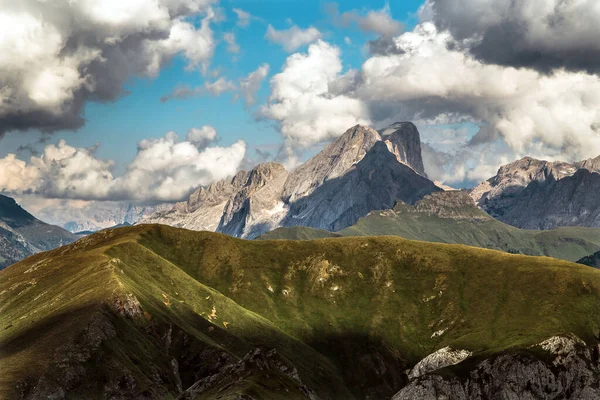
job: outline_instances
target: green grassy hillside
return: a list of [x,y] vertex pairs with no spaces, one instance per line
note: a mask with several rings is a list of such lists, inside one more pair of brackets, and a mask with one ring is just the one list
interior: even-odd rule
[[356,237],[300,241],[245,241],[218,234],[147,225],[100,232],[63,248],[31,257],[0,272],[0,398],[37,398],[66,392],[73,398],[94,398],[117,393],[124,397],[175,398],[187,389],[182,398],[205,399],[234,399],[239,393],[267,399],[307,398],[312,392],[324,399],[389,398],[406,383],[405,370],[434,350],[447,346],[468,349],[480,357],[524,348],[557,334],[571,332],[594,344],[600,328],[600,270],[549,258],[534,258],[463,246],[410,241],[396,237]]
[[[600,229],[577,227],[567,227],[546,231],[534,231],[518,229],[491,218],[488,214],[476,207],[465,192],[445,192],[428,196],[414,207],[399,202],[393,210],[375,211],[361,219],[353,226],[336,233],[331,233],[331,237],[338,236],[370,236],[391,235],[400,236],[407,239],[433,242],[462,244],[520,254],[539,256],[547,256],[571,261],[575,261],[600,249]],[[283,228],[263,235],[261,239],[311,239],[325,237],[327,232],[303,228],[301,235],[294,231]]]

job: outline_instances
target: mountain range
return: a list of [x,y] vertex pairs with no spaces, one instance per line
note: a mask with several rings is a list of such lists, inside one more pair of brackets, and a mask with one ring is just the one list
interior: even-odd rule
[[329,237],[396,235],[406,239],[466,245],[504,251],[509,253],[552,257],[572,261],[576,261],[583,257],[600,250],[600,229],[581,227],[565,227],[544,231],[519,229],[496,220],[477,206],[467,191],[447,191],[433,193],[424,197],[413,206],[399,202],[391,209],[374,211],[359,220],[356,224],[337,232],[332,232],[305,227],[279,228],[260,236],[262,240],[281,239],[306,240]]
[[0,270],[26,257],[38,252],[50,250],[70,243],[78,239],[78,236],[71,233],[62,228],[47,224],[39,220],[19,206],[14,199],[0,194]]
[[554,162],[542,161],[527,157],[500,168],[496,176],[472,189],[471,194],[478,205],[495,218],[508,224],[525,229],[550,229],[562,226],[577,226],[600,227],[600,157],[576,163]]
[[[401,122],[379,131],[360,125],[350,129],[338,139],[290,174],[280,163],[264,163],[249,171],[241,171],[234,177],[197,190],[185,203],[179,203],[171,209],[152,214],[143,218],[140,223],[158,223],[195,230],[208,230],[251,239],[280,227],[307,227],[333,232],[341,231],[357,223],[359,219],[374,211],[393,209],[397,202],[413,205],[427,195],[442,191],[441,186],[428,179],[423,166],[419,131],[411,122]],[[468,191],[477,206],[499,221],[517,228],[532,230],[550,230],[561,227],[600,227],[600,157],[575,163],[541,161],[527,157],[500,168],[497,175]],[[488,247],[539,255],[546,253],[528,239],[518,249],[510,247],[518,232],[502,225],[500,238],[449,238],[436,240],[477,245],[483,243]],[[573,239],[576,246],[583,243],[582,250],[591,248],[581,241],[576,231],[569,231],[565,241]],[[408,233],[408,238],[435,239],[436,229],[432,226],[429,234],[416,235]],[[578,250],[563,256],[573,261],[582,253]],[[538,234],[539,238],[553,234]],[[530,232],[527,237],[537,236]],[[307,236],[314,237],[314,231]]]
[[56,250],[35,255],[0,272],[0,396],[4,398],[215,399],[434,399],[531,399],[552,398],[597,399],[600,395],[600,312],[600,270],[545,257],[535,258],[464,246],[410,241],[397,237],[355,237],[300,241],[247,241],[211,232],[198,232],[156,225],[142,225],[103,231]]
[[312,158],[290,173],[280,163],[264,163],[249,171],[241,171],[231,179],[218,182],[193,193],[186,203],[179,203],[170,210],[156,213],[142,219],[140,223],[159,223],[196,230],[216,231],[243,238],[254,238],[266,232],[281,226],[305,226],[336,231],[351,225],[372,210],[391,208],[399,199],[412,205],[426,195],[441,189],[426,177],[422,161],[420,136],[414,124],[406,122],[394,124],[379,132],[369,127],[358,125],[350,129]]

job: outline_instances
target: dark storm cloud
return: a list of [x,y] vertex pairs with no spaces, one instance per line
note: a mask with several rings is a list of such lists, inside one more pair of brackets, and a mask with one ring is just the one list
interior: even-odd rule
[[573,71],[584,71],[590,73],[600,73],[600,11],[597,0],[568,1],[564,0],[429,0],[428,4],[433,11],[433,18],[438,28],[449,30],[460,45],[467,46],[472,55],[484,62],[515,67],[528,67],[546,73],[562,68]]

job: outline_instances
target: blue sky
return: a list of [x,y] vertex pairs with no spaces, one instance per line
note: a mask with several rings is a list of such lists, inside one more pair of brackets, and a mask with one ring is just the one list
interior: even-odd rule
[[[265,40],[265,33],[269,23],[279,30],[289,28],[291,22],[303,29],[313,25],[322,32],[324,41],[340,46],[345,69],[358,68],[368,55],[364,46],[368,40],[375,39],[377,35],[364,32],[356,27],[336,27],[326,12],[326,2],[314,0],[301,1],[283,0],[238,0],[221,2],[220,6],[227,20],[213,24],[215,38],[220,42],[211,63],[211,68],[218,68],[227,79],[236,80],[245,76],[265,62],[271,66],[269,76],[261,87],[255,108],[246,109],[241,101],[234,101],[232,93],[228,93],[218,96],[200,96],[183,99],[176,99],[163,103],[159,99],[179,85],[198,86],[211,79],[196,71],[186,71],[184,58],[178,55],[155,79],[141,78],[131,78],[125,85],[126,94],[116,102],[101,103],[89,102],[85,108],[86,124],[77,131],[60,131],[50,136],[50,144],[64,138],[68,144],[77,147],[88,147],[100,144],[96,153],[99,158],[116,160],[118,171],[135,156],[137,143],[143,139],[162,136],[169,131],[174,131],[183,136],[191,128],[206,125],[214,126],[219,134],[219,144],[228,145],[240,138],[247,142],[250,156],[254,147],[258,146],[273,153],[282,140],[276,126],[271,121],[257,121],[254,110],[268,99],[269,93],[268,79],[280,71],[289,54],[280,46]],[[389,1],[391,13],[394,19],[401,21],[408,30],[416,23],[416,14],[421,1]],[[0,140],[0,157],[17,150],[18,146],[34,143],[41,135],[36,130],[25,133],[9,133]],[[351,0],[340,5],[340,11],[382,9],[386,3],[382,1],[365,1]],[[228,51],[222,37],[224,32],[234,32],[241,49],[235,58]],[[254,16],[248,27],[238,27],[234,8],[240,8]],[[350,46],[345,41],[346,37],[351,38]],[[29,155],[25,151],[20,157],[25,158]],[[306,51],[306,45],[296,51]]]

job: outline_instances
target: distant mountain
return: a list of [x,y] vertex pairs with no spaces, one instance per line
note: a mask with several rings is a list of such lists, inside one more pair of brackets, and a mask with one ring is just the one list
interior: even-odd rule
[[200,189],[194,193],[186,203],[179,203],[170,210],[156,213],[142,219],[140,223],[157,223],[197,230],[216,231],[239,237],[253,238],[281,226],[306,226],[330,230],[339,230],[351,225],[372,210],[390,208],[399,200],[412,204],[426,195],[441,189],[427,179],[423,167],[418,129],[411,123],[395,123],[380,133],[369,127],[358,125],[350,129],[312,158],[289,174],[281,164],[273,163],[262,164],[249,171],[242,171],[234,177]]
[[47,224],[37,219],[18,205],[14,199],[0,194],[0,269],[4,268],[21,260],[26,257],[38,252],[50,250],[75,241],[79,237],[62,228]]
[[588,256],[583,258],[578,261],[577,262],[577,263],[590,266],[596,268],[600,269],[600,251]]
[[284,400],[449,399],[598,399],[600,395],[600,371],[597,336],[600,329],[600,270],[545,257],[528,257],[463,246],[410,241],[396,237],[359,237],[304,241],[246,241],[219,234],[154,225],[143,225],[101,232],[57,250],[32,257],[0,273],[0,366],[0,394],[7,399],[262,399]]
[[467,192],[461,191],[432,193],[412,206],[399,202],[393,209],[373,212],[361,219],[354,225],[335,233],[307,228],[292,229],[281,228],[260,236],[262,240],[275,239],[301,239],[305,240],[328,237],[351,236],[370,236],[391,235],[400,236],[407,239],[434,242],[462,244],[520,254],[533,255],[543,255],[573,261],[600,249],[600,229],[577,227],[569,227],[546,231],[522,230],[508,225],[496,220],[477,207]]
[[600,157],[572,164],[561,162],[550,162],[538,160],[528,157],[502,167],[494,177],[474,188],[471,192],[472,197],[480,207],[499,220],[516,227],[527,229],[550,229],[562,226],[577,226],[600,227]]

